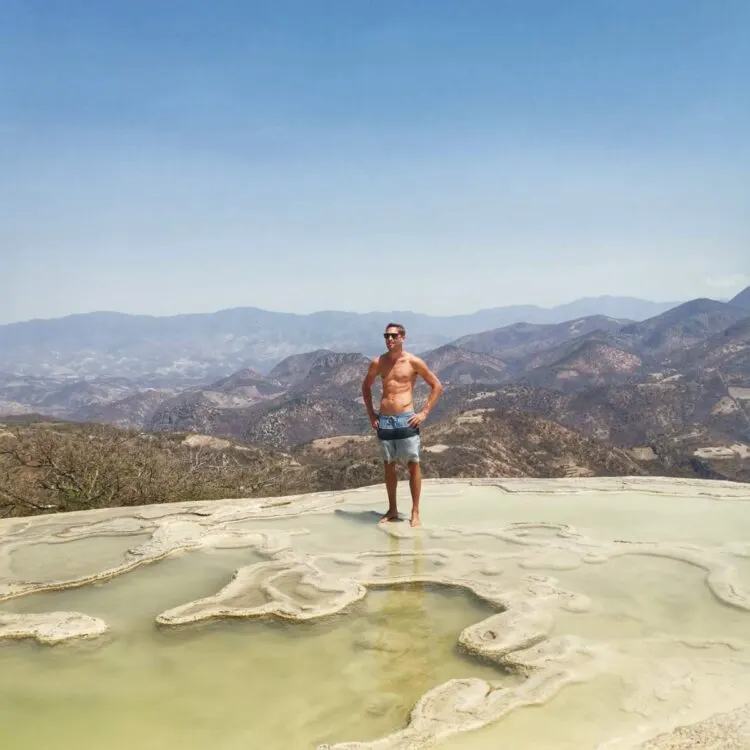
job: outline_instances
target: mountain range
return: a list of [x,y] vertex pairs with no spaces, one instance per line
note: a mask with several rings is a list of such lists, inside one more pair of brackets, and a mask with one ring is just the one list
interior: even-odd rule
[[[438,435],[463,414],[481,409],[504,414],[527,414],[573,432],[547,431],[565,441],[591,440],[610,450],[632,451],[652,462],[651,468],[686,467],[703,476],[750,477],[750,295],[747,290],[728,302],[696,298],[640,320],[596,314],[554,323],[520,322],[463,335],[421,353],[447,387],[431,418],[427,434]],[[283,358],[262,371],[247,365],[203,383],[149,373],[137,378],[25,374],[0,375],[0,415],[34,413],[79,422],[97,422],[150,431],[179,431],[225,437],[284,452],[327,439],[363,439],[371,434],[359,390],[372,351],[340,351],[318,346]],[[458,452],[471,466],[501,466],[491,439],[485,436],[481,457],[467,458],[476,445],[469,439]],[[426,389],[417,387],[417,405],[426,397]],[[441,442],[452,445],[449,435]]]
[[517,323],[552,324],[594,315],[637,321],[651,317],[673,307],[675,303],[658,303],[632,298],[607,296],[582,299],[552,308],[529,305],[492,308],[465,315],[436,316],[404,311],[361,313],[325,311],[305,315],[275,312],[251,307],[228,309],[213,313],[158,317],[107,312],[96,312],[46,320],[33,320],[0,326],[0,371],[33,376],[90,378],[117,377],[136,379],[155,387],[189,383],[206,383],[249,366],[265,374],[283,358],[317,349],[375,354],[382,343],[381,332],[388,321],[396,321],[407,327],[410,347],[416,351],[428,351],[463,336]]

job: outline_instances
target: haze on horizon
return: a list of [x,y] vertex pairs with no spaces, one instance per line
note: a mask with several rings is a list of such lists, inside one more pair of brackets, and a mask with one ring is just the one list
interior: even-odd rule
[[250,306],[288,312],[402,310],[448,315],[513,304],[551,306],[588,296],[621,295],[666,302],[701,296],[728,299],[750,283],[750,46],[750,4],[743,0],[606,3],[583,0],[571,2],[343,2],[170,3],[165,0],[61,4],[5,0],[0,15],[0,323],[100,310],[162,315]]

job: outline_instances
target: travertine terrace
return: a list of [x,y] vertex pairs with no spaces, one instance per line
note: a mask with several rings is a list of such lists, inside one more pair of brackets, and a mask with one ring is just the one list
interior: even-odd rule
[[[168,660],[184,637],[205,648],[215,639],[214,657],[225,647],[221,629],[252,622],[277,623],[276,631],[232,631],[232,649],[247,648],[249,667],[244,675],[211,674],[212,659],[196,660],[193,669],[220,682],[240,703],[251,680],[262,681],[260,645],[281,664],[286,657],[324,668],[325,629],[353,622],[337,647],[344,675],[307,674],[307,686],[278,682],[310,704],[308,716],[287,722],[247,703],[244,726],[217,720],[211,732],[228,734],[215,747],[304,747],[337,750],[380,750],[434,746],[478,750],[512,741],[514,747],[570,749],[689,748],[702,736],[706,747],[750,748],[746,703],[750,705],[750,487],[741,484],[648,478],[562,479],[558,480],[426,480],[423,492],[423,528],[414,531],[407,523],[377,524],[384,497],[382,487],[290,497],[123,508],[2,521],[0,530],[0,671],[18,677],[25,705],[43,699],[48,660],[64,660],[72,686],[96,681],[96,659],[110,672],[119,648],[132,645],[132,659],[112,698],[138,711],[138,650]],[[465,600],[474,601],[479,620],[462,625],[452,637],[456,660],[449,680],[430,656],[431,625],[440,619],[445,629]],[[133,734],[108,741],[118,750],[155,734],[172,747],[198,748],[205,741],[156,714]],[[437,678],[402,711],[390,710],[406,699],[392,673],[400,664],[423,673],[429,661]],[[45,739],[24,725],[22,711],[0,733],[2,746]],[[81,749],[95,746],[96,736],[82,733],[80,716],[57,732]],[[417,620],[405,621],[399,609],[422,596],[432,597]],[[342,721],[314,713],[328,691]],[[396,654],[380,684],[369,684],[374,669],[386,670],[381,652]],[[362,684],[363,704],[353,700],[346,679]],[[170,560],[193,567],[166,573]],[[164,691],[171,691],[167,668],[160,671]],[[153,600],[155,611],[136,612],[146,599]],[[99,698],[106,702],[111,685],[104,684]],[[403,600],[381,598],[401,589]],[[403,486],[400,497],[405,510],[409,492]],[[132,588],[115,592],[117,581]]]

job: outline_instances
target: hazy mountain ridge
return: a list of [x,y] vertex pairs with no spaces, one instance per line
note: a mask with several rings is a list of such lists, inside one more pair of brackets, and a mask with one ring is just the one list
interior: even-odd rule
[[547,324],[519,323],[462,337],[455,341],[455,345],[469,350],[492,355],[501,359],[524,360],[538,353],[547,351],[559,345],[586,334],[616,332],[632,320],[612,318],[600,315],[591,316],[563,321],[556,324]]
[[549,365],[541,365],[528,372],[519,382],[542,387],[566,391],[574,390],[607,384],[625,383],[642,377],[642,359],[634,354],[588,337],[582,342],[576,340],[566,347],[567,351],[558,359],[554,359]]
[[508,365],[502,360],[490,355],[469,350],[454,344],[448,344],[429,352],[424,355],[425,363],[443,380],[448,383],[460,383],[483,382],[487,383],[504,382],[509,379]]
[[729,304],[739,307],[746,310],[750,311],[750,286],[747,287],[736,295],[736,296],[729,300]]
[[688,348],[701,343],[711,336],[724,330],[748,316],[750,312],[734,305],[709,299],[696,299],[682,304],[658,316],[641,322],[629,324],[613,335],[614,341],[621,344],[623,348],[632,351],[638,348],[645,352],[645,356],[651,359],[663,358],[678,350]]
[[304,378],[296,382],[290,389],[290,394],[329,394],[341,397],[357,397],[359,393],[361,382],[369,366],[370,358],[357,352],[324,352],[315,358]]
[[[726,360],[729,353],[742,364],[742,340],[750,313],[722,302],[695,299],[636,325],[596,315],[552,326],[514,325],[462,338],[458,342],[506,355],[503,359],[494,354],[467,349],[455,342],[422,354],[447,385],[517,382],[567,392],[598,385],[649,381],[655,373],[660,377],[679,375],[688,362],[692,368],[709,341],[722,352],[713,356]],[[139,403],[137,384],[124,379],[107,378],[86,381],[9,377],[0,382],[0,399],[24,405],[44,413],[68,418],[105,419],[111,410],[123,412],[128,403],[140,404],[139,417],[148,411],[146,403],[155,407],[143,424],[154,429],[196,429],[212,431],[212,423],[224,423],[223,411],[238,411],[228,419],[232,423],[257,418],[270,409],[280,410],[289,399],[330,396],[349,402],[352,409],[361,409],[360,386],[370,357],[358,352],[342,352],[320,349],[283,359],[267,376],[247,367],[207,385],[174,390],[162,403],[154,406],[154,394],[166,391],[152,389],[148,398]],[[677,341],[699,342],[681,353],[682,363],[659,357],[662,352],[674,353]],[[741,338],[734,342],[735,330]]]
[[709,337],[698,345],[687,350],[676,354],[667,360],[666,364],[672,368],[690,375],[702,371],[714,372],[717,368],[722,371],[730,384],[736,386],[750,388],[750,317],[746,317],[722,331]]
[[115,402],[92,404],[79,410],[74,416],[76,421],[89,422],[98,422],[128,428],[138,428],[148,423],[162,404],[166,403],[175,395],[173,391],[165,389],[149,389],[142,391],[138,391]]
[[531,305],[499,307],[464,315],[436,316],[403,311],[360,313],[326,311],[304,315],[274,312],[251,307],[226,310],[213,313],[159,317],[108,312],[90,313],[49,320],[33,320],[0,326],[0,370],[32,376],[63,377],[93,377],[118,376],[140,381],[142,385],[160,387],[192,383],[207,383],[249,366],[266,373],[287,356],[321,349],[374,355],[380,350],[383,326],[392,319],[407,326],[410,347],[415,351],[428,351],[463,336],[523,321],[530,323],[559,323],[572,318],[599,314],[604,310],[614,311],[617,317],[641,320],[670,308],[676,303],[656,303],[631,298],[601,297],[581,300],[547,309]]
[[636,445],[649,442],[660,435],[680,431],[687,432],[694,428],[706,427],[735,440],[750,440],[749,402],[733,396],[725,379],[719,373],[695,380],[673,379],[669,380],[593,386],[569,393],[525,384],[512,384],[482,391],[454,395],[456,408],[466,401],[476,408],[501,406],[530,412],[582,431],[586,435],[624,445]]
[[268,374],[269,377],[288,386],[293,385],[305,379],[318,358],[322,355],[332,353],[329,349],[318,349],[311,351],[289,356],[277,364]]

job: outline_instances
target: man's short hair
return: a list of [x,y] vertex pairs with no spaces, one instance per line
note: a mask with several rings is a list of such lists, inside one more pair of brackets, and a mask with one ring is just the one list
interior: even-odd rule
[[389,329],[390,328],[394,328],[398,329],[401,335],[405,335],[406,331],[405,327],[402,324],[390,322],[385,328],[385,330]]

